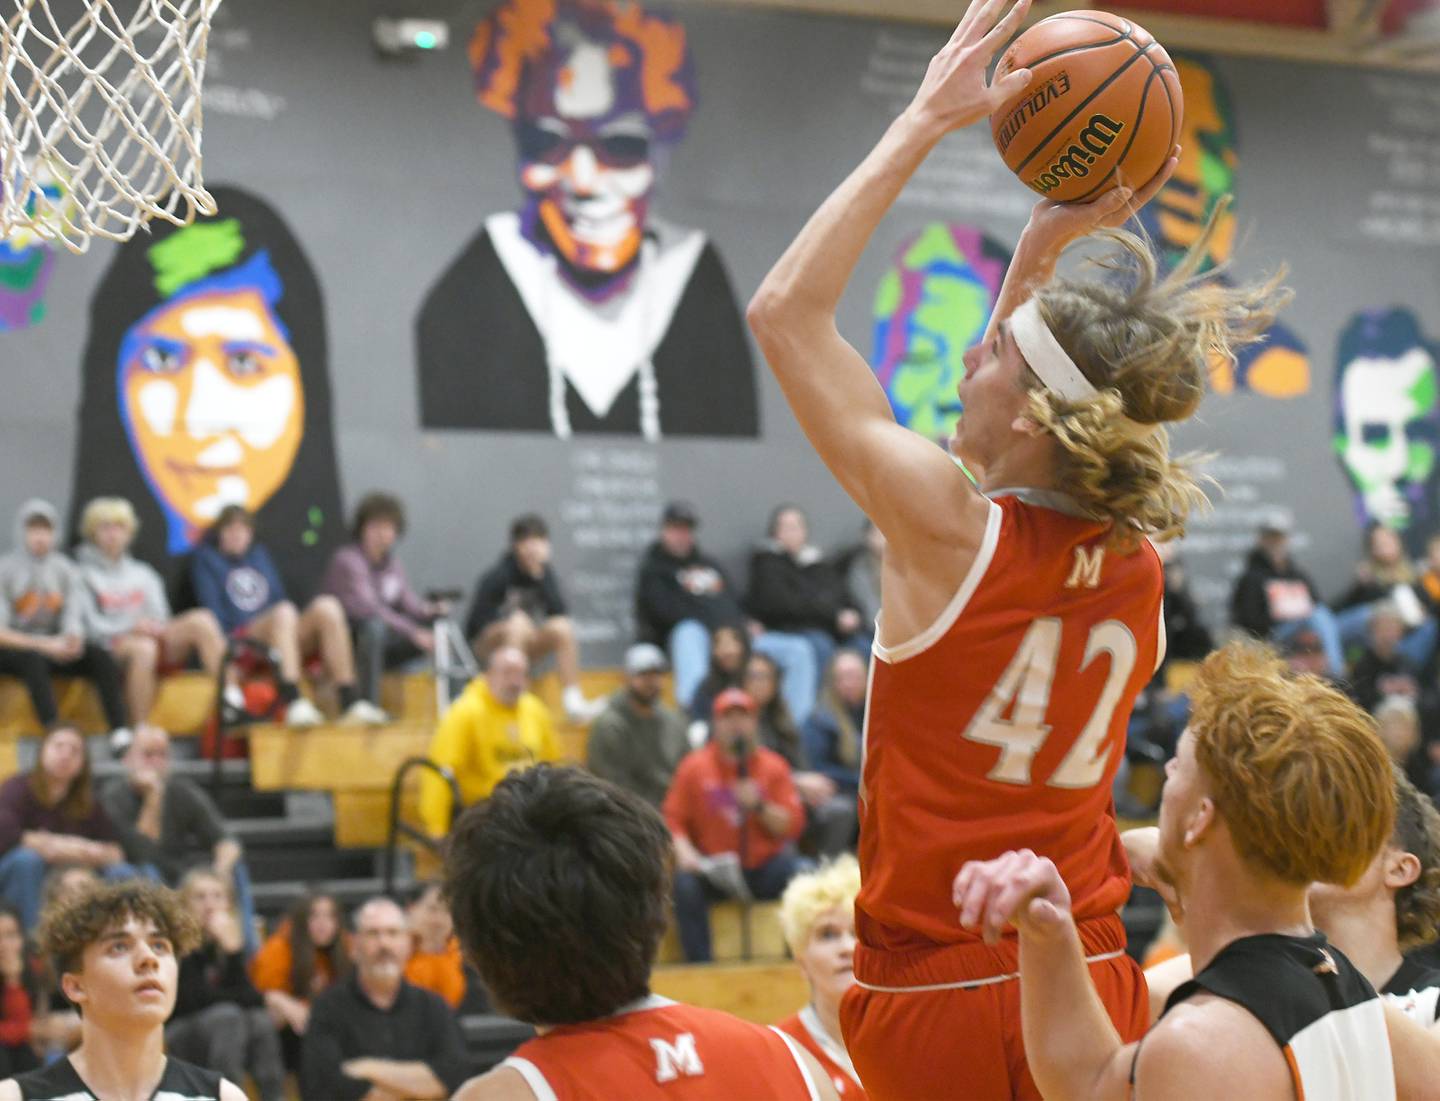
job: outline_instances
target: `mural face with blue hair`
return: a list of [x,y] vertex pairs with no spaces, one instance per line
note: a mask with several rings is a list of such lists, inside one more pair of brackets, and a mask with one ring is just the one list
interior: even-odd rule
[[1357,519],[1363,524],[1375,522],[1403,531],[1413,548],[1429,531],[1440,440],[1440,401],[1434,345],[1425,339],[1415,315],[1406,309],[1362,311],[1350,320],[1339,340],[1334,398],[1333,446],[1355,490]]
[[939,443],[952,435],[961,409],[957,389],[965,371],[963,355],[984,334],[1010,258],[1004,248],[971,226],[934,222],[902,244],[892,265],[879,282],[874,303],[874,348],[872,366],[900,423]]
[[173,554],[188,548],[226,505],[239,504],[257,512],[289,476],[303,435],[305,403],[298,359],[275,307],[285,290],[266,250],[257,251],[242,263],[231,263],[245,250],[241,227],[234,219],[191,226],[150,249],[156,287],[166,300],[133,323],[121,342],[117,366],[121,414],[135,458],[169,522],[168,543]]

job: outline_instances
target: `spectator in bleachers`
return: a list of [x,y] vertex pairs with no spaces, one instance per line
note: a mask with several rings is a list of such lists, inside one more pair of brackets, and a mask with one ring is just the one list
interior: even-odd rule
[[339,1101],[385,1098],[434,1099],[450,1097],[468,1077],[462,1039],[454,1013],[439,996],[411,985],[403,976],[411,950],[411,934],[400,906],[388,898],[374,898],[360,906],[354,917],[355,970],[316,999],[304,1042],[300,1089],[301,1097]]
[[675,671],[675,697],[681,708],[689,708],[695,690],[705,676],[712,632],[722,627],[746,628],[746,616],[720,563],[700,550],[695,533],[700,523],[697,513],[687,502],[671,502],[663,511],[658,539],[648,549],[638,572],[636,596],[636,628],[640,638],[666,647]]
[[[1214,647],[1213,637],[1201,616],[1188,582],[1188,576],[1176,542],[1154,544],[1164,570],[1164,596],[1163,605],[1165,652],[1150,682],[1137,700],[1129,726],[1128,736],[1132,751],[1156,755],[1155,764],[1173,755],[1180,734],[1188,720],[1190,706],[1188,697],[1182,690],[1172,689],[1171,676],[1178,663],[1195,663],[1203,660]],[[1126,790],[1126,765],[1123,765],[1117,779],[1117,790]]]
[[1415,584],[1415,591],[1425,605],[1428,613],[1432,616],[1440,615],[1440,531],[1429,537],[1426,542],[1426,555],[1422,567],[1418,572]]
[[693,694],[688,708],[691,719],[708,724],[712,711],[714,701],[723,690],[742,686],[751,651],[751,640],[746,631],[737,626],[723,626],[716,629],[711,638],[709,667],[706,675]]
[[589,722],[604,706],[604,701],[587,700],[580,685],[579,647],[553,565],[548,527],[541,516],[526,513],[512,521],[508,548],[495,565],[480,577],[468,614],[465,631],[482,663],[498,647],[513,647],[523,652],[532,663],[553,654],[562,687],[562,706],[571,722]]
[[854,651],[842,650],[834,656],[820,700],[802,732],[804,746],[811,768],[830,779],[839,793],[854,801],[858,796],[868,676],[868,669],[863,657]]
[[0,902],[0,1079],[41,1066],[36,1052],[37,1022],[43,1019],[45,1011],[40,965],[29,949],[19,913],[13,906]]
[[767,655],[756,653],[749,658],[742,687],[757,707],[759,744],[779,754],[791,768],[792,781],[804,805],[806,825],[799,844],[802,852],[827,856],[843,852],[852,845],[858,828],[856,799],[840,793],[836,783],[824,773],[810,768],[800,728],[791,715],[788,705],[778,691],[779,669],[774,660]]
[[193,656],[210,677],[217,677],[225,651],[225,638],[213,613],[198,607],[174,616],[158,571],[128,554],[139,524],[130,501],[112,497],[91,500],[82,513],[81,525],[84,541],[77,551],[78,568],[89,593],[89,634],[108,649],[123,669],[125,691],[129,714],[137,724],[146,722],[156,697],[161,669],[181,669]]
[[[793,661],[808,669],[807,689],[790,698],[790,705],[797,722],[803,722],[808,716],[818,692],[820,671],[826,667],[838,641],[854,642],[862,626],[860,614],[849,602],[844,583],[836,569],[810,541],[805,513],[797,506],[788,503],[773,510],[768,529],[768,541],[752,554],[745,605],[750,614],[763,625],[774,646],[785,645],[776,658],[788,669]],[[804,666],[802,644],[809,649],[810,662]]]
[[1418,578],[1398,533],[1380,523],[1372,523],[1365,531],[1365,554],[1357,564],[1352,585],[1336,603],[1336,618],[1343,646],[1349,649],[1365,642],[1372,616],[1381,605],[1386,605],[1400,616],[1403,629],[1399,649],[1416,669],[1422,668],[1434,653],[1437,634],[1436,620],[1429,614],[1417,588]]
[[454,930],[453,918],[442,894],[441,885],[435,881],[421,881],[405,895],[407,921],[413,942],[411,955],[405,966],[405,979],[413,985],[441,997],[452,1009],[457,1010],[466,1002],[470,984]]
[[85,740],[71,725],[52,727],[40,744],[37,765],[30,771],[9,778],[0,787],[0,895],[18,908],[28,930],[33,930],[38,921],[45,878],[52,867],[67,864],[85,865],[99,870],[108,879],[134,878],[137,870],[125,863],[117,831],[95,795]]
[[1403,649],[1405,624],[1399,610],[1387,601],[1383,601],[1367,611],[1368,629],[1368,645],[1351,668],[1348,679],[1351,697],[1362,707],[1373,714],[1382,698],[1403,697],[1416,704],[1420,694],[1420,668],[1412,662]]
[[1417,788],[1433,796],[1435,792],[1434,768],[1424,750],[1417,707],[1411,698],[1404,696],[1394,696],[1381,699],[1374,708],[1378,734],[1394,762]]
[[298,689],[302,658],[318,653],[326,674],[337,688],[344,723],[379,724],[389,720],[383,711],[356,693],[352,643],[341,604],[331,595],[317,596],[301,613],[287,597],[281,577],[265,547],[256,541],[253,518],[243,506],[227,505],[220,513],[212,529],[197,547],[191,561],[192,582],[198,601],[212,612],[228,635],[240,634],[271,647],[279,657],[279,696],[286,709],[286,723],[300,728],[320,724],[324,716]]
[[810,1051],[830,1077],[841,1101],[865,1101],[866,1096],[845,1046],[840,1026],[839,1009],[843,996],[854,983],[853,960],[855,941],[854,903],[860,889],[860,872],[857,860],[847,853],[813,871],[795,876],[782,895],[780,919],[786,943],[810,990],[809,1003],[796,1014],[774,1025]]
[[1338,680],[1344,675],[1345,663],[1338,625],[1331,609],[1321,600],[1318,590],[1309,576],[1294,560],[1290,550],[1290,527],[1288,521],[1275,519],[1261,524],[1256,545],[1248,555],[1245,566],[1232,591],[1230,611],[1233,625],[1260,639],[1273,641],[1283,648],[1296,633],[1307,629],[1315,633],[1324,649],[1327,676]]
[[862,524],[860,541],[839,553],[836,558],[837,568],[841,571],[850,603],[860,613],[862,634],[873,639],[874,626],[881,607],[881,583],[885,538],[875,523],[866,517]]
[[351,628],[359,674],[359,694],[365,699],[377,704],[381,674],[433,652],[435,643],[432,622],[449,610],[446,605],[425,600],[414,589],[394,549],[406,526],[403,504],[391,494],[371,492],[357,505],[352,531],[352,542],[337,550],[330,561],[321,590],[339,600]]
[[208,869],[195,869],[186,874],[179,892],[201,931],[200,946],[179,960],[175,1009],[165,1028],[165,1049],[178,1058],[218,1072],[234,1083],[242,1083],[248,1070],[262,1101],[285,1101],[285,1076],[278,1037],[262,998],[247,976],[244,939],[227,880]]
[[257,949],[254,905],[242,848],[212,797],[199,784],[185,777],[172,775],[170,736],[161,728],[148,724],[137,727],[124,757],[125,776],[111,778],[101,790],[101,803],[117,831],[129,863],[148,868],[167,885],[176,886],[188,868],[206,864],[230,884],[241,913],[241,925],[247,956]]
[[559,758],[559,746],[547,706],[528,689],[529,661],[523,650],[505,645],[490,652],[485,674],[471,682],[441,718],[427,755],[432,761],[452,770],[463,805],[451,808],[451,795],[445,782],[428,771],[421,776],[420,811],[421,821],[432,835],[440,838],[448,832],[452,814],[485,797],[509,771],[543,761],[553,761]]
[[87,599],[81,575],[70,559],[55,549],[58,515],[51,504],[34,498],[21,506],[16,518],[16,545],[12,552],[0,558],[0,672],[22,679],[41,725],[49,729],[59,718],[51,678],[55,674],[84,677],[94,682],[111,732],[124,731],[129,725],[119,666],[106,648],[87,639]]
[[806,866],[795,845],[805,826],[804,808],[792,780],[790,767],[782,756],[758,744],[757,705],[742,689],[727,689],[714,702],[710,742],[683,758],[661,809],[675,841],[675,918],[686,959],[693,963],[711,960],[709,907],[712,900],[739,893],[738,874],[752,898],[776,899],[796,872]]
[[279,1032],[287,1067],[299,1068],[301,1039],[307,1030],[313,1000],[351,970],[340,905],[333,896],[322,892],[309,892],[296,901],[285,918],[263,944],[249,965],[251,980],[263,996],[269,1015]]
[[658,808],[662,804],[675,770],[689,748],[684,717],[661,699],[666,664],[665,653],[653,644],[641,642],[627,649],[624,666],[627,684],[610,698],[607,706],[592,725],[587,742],[587,767],[599,776],[639,795]]

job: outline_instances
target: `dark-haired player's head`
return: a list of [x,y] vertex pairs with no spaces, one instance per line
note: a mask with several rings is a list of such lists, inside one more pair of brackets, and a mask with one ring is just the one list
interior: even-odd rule
[[1430,797],[1417,789],[1397,767],[1395,771],[1396,815],[1394,833],[1353,886],[1346,888],[1333,884],[1316,883],[1308,895],[1316,926],[1328,932],[1336,917],[1347,911],[1393,912],[1396,946],[1404,952],[1434,941],[1440,929],[1440,814]]
[[603,1018],[648,993],[650,971],[666,926],[671,884],[672,836],[657,812],[641,798],[581,770],[541,765],[507,776],[487,800],[465,811],[452,831],[446,862],[446,891],[459,939],[500,1010],[520,1020],[548,1026]]
[[87,1021],[107,1030],[130,1031],[163,1026],[175,1006],[178,960],[200,944],[200,929],[177,893],[152,882],[134,881],[89,887],[58,903],[44,913],[38,933],[39,948],[50,958],[62,990]]

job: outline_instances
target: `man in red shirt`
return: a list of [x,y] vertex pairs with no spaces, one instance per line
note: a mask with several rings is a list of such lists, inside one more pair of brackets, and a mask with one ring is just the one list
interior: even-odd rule
[[740,688],[722,691],[713,704],[712,736],[708,744],[686,756],[677,770],[661,810],[676,843],[675,917],[687,961],[710,961],[709,901],[743,890],[756,899],[777,899],[793,875],[805,866],[794,845],[804,826],[804,813],[785,759],[758,744],[756,702]]

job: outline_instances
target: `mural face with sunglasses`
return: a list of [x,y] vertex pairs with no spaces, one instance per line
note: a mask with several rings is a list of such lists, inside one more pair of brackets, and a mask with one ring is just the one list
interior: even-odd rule
[[634,261],[642,240],[656,174],[651,159],[653,130],[643,111],[628,98],[607,50],[596,42],[581,42],[569,53],[555,56],[548,67],[556,71],[529,83],[515,127],[520,161],[520,178],[539,226],[534,226],[576,273],[606,276],[620,272]]

